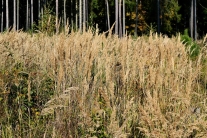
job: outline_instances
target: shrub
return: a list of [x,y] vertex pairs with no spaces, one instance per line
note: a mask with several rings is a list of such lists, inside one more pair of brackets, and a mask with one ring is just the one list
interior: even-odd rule
[[45,7],[44,13],[38,21],[38,25],[34,25],[34,27],[33,27],[35,31],[50,35],[50,36],[54,34],[56,30],[56,19],[55,15],[51,9],[50,7]]
[[186,46],[187,52],[188,50],[189,56],[193,59],[195,58],[199,55],[200,51],[200,46],[194,41],[193,40],[190,36],[189,38],[188,31],[188,29],[185,30],[183,35],[181,35],[181,40]]

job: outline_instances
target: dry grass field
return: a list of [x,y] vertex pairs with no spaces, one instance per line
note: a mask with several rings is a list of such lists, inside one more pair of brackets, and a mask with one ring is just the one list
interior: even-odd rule
[[7,32],[0,34],[0,138],[17,138],[24,137],[33,138],[37,137],[50,138],[63,138],[98,137],[102,138],[106,137],[121,138],[129,137],[158,138],[174,138],[207,137],[207,107],[206,103],[207,77],[206,49],[204,43],[200,54],[192,60],[189,56],[188,51],[185,46],[180,40],[179,36],[171,38],[152,35],[135,38],[128,36],[121,39],[113,35],[97,34],[89,31],[81,34],[77,32],[73,32],[67,36],[63,34],[51,36],[39,33],[31,35],[23,32]]

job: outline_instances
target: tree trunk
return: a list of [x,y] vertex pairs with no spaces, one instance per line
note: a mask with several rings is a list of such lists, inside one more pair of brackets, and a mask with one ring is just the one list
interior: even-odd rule
[[56,0],[56,34],[58,34],[58,0]]
[[136,0],[136,15],[135,28],[135,34],[133,35],[137,36],[137,32],[138,24],[138,0]]
[[13,28],[15,32],[16,30],[16,0],[14,0],[13,3]]
[[[78,29],[78,14],[79,13],[75,12],[75,16],[76,24],[76,29]],[[77,0],[75,6],[76,4],[75,8],[76,6],[76,11],[78,11],[78,3]]]
[[110,22],[109,13],[110,15],[109,11],[109,7],[108,0],[105,0],[106,4],[107,12],[107,25],[108,23],[107,27],[108,25],[108,30],[110,30]]
[[196,0],[193,0],[193,25],[194,23],[193,28],[194,28],[193,31],[194,29],[193,33],[193,37],[196,42],[197,38],[197,16],[196,12],[197,4]]
[[70,3],[70,10],[69,19],[71,26],[72,30],[74,28],[74,24],[73,26],[74,21],[73,18],[74,20],[73,7],[74,5],[73,0],[71,0]]
[[123,0],[123,38],[125,35],[125,0]]
[[31,0],[31,28],[33,32],[33,0]]
[[66,31],[66,0],[64,0],[64,31]]
[[115,34],[118,35],[118,0],[115,0]]
[[122,2],[123,1],[119,0],[119,37],[122,37],[122,17],[121,6]]
[[83,31],[85,31],[86,27],[85,29],[86,17],[86,0],[83,0]]
[[159,35],[160,33],[160,0],[157,0],[157,31]]
[[86,16],[85,14],[86,18],[86,22],[85,24],[86,26],[86,30],[88,27],[88,3],[89,5],[88,0],[86,0]]
[[9,5],[8,0],[6,0],[6,28],[8,31],[9,27]]
[[26,14],[26,30],[28,30],[29,26],[29,0],[27,0]]
[[19,30],[19,0],[17,0],[17,30]]
[[[41,19],[43,19],[44,9],[44,4],[45,4],[43,0],[41,0]],[[43,20],[41,20],[41,26],[43,29]]]
[[79,29],[82,33],[82,0],[79,0]]
[[4,28],[3,29],[4,25],[3,27],[4,15],[4,0],[2,0],[2,5],[1,18],[1,32],[5,31],[3,30]]
[[40,20],[41,7],[41,0],[38,0],[38,20]]
[[41,0],[41,5],[40,3],[41,9],[40,8],[41,11],[41,16],[43,17],[44,5],[45,3]]

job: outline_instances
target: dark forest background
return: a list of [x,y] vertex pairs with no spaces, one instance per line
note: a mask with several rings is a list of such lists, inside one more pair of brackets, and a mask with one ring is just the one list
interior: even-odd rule
[[[37,30],[42,31],[46,31],[43,29],[48,28],[45,30],[55,31],[56,23],[55,18],[58,18],[59,28],[60,31],[65,29],[63,29],[66,24],[70,26],[70,30],[73,29],[80,29],[85,22],[86,29],[89,27],[94,28],[98,25],[100,32],[107,31],[109,27],[113,25],[116,20],[116,8],[121,15],[118,16],[121,20],[125,19],[125,22],[119,22],[119,28],[125,28],[128,34],[136,34],[140,35],[148,33],[150,29],[151,30],[157,31],[157,1],[155,0],[86,0],[1,0],[0,4],[1,28],[1,32],[10,29],[15,25],[17,30],[22,29],[25,31],[31,30],[33,31]],[[191,9],[191,1],[187,0],[160,0],[160,21],[161,25],[160,28],[162,34],[166,34],[170,36],[175,35],[179,32],[183,33],[184,29],[189,29],[189,24]],[[205,35],[207,31],[207,0],[197,0],[197,25],[198,37],[201,37]],[[116,1],[118,1],[120,5],[116,5]],[[7,16],[7,7],[8,9],[8,19]],[[109,20],[106,18],[109,17]]]

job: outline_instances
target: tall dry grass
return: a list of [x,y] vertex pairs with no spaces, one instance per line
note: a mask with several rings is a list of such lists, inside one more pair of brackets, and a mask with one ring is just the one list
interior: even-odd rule
[[[118,137],[207,137],[206,104],[206,88],[200,82],[205,75],[202,63],[205,58],[205,54],[200,54],[195,61],[191,61],[188,55],[185,46],[179,41],[180,37],[169,38],[165,37],[160,37],[151,34],[149,37],[144,36],[134,39],[128,36],[121,39],[113,35],[97,34],[90,31],[82,33],[74,32],[68,35],[60,34],[61,35],[47,36],[40,33],[32,35],[21,32],[7,32],[0,35],[0,84],[2,109],[0,122],[1,128],[1,137],[21,137],[23,136],[32,137]],[[8,95],[12,93],[9,83],[19,87],[21,78],[17,75],[22,73],[27,74],[27,80],[25,84],[27,94],[24,98],[29,102],[33,100],[39,103],[36,110],[28,109],[26,117],[21,114],[23,104],[17,102],[18,116],[14,123],[10,121],[11,116],[9,106]],[[33,93],[42,98],[34,100]],[[5,78],[13,73],[14,75],[11,80]],[[21,69],[16,69],[17,64],[21,64]],[[12,99],[18,100],[19,95]],[[52,95],[47,93],[52,91]],[[47,83],[49,78],[50,85]]]

